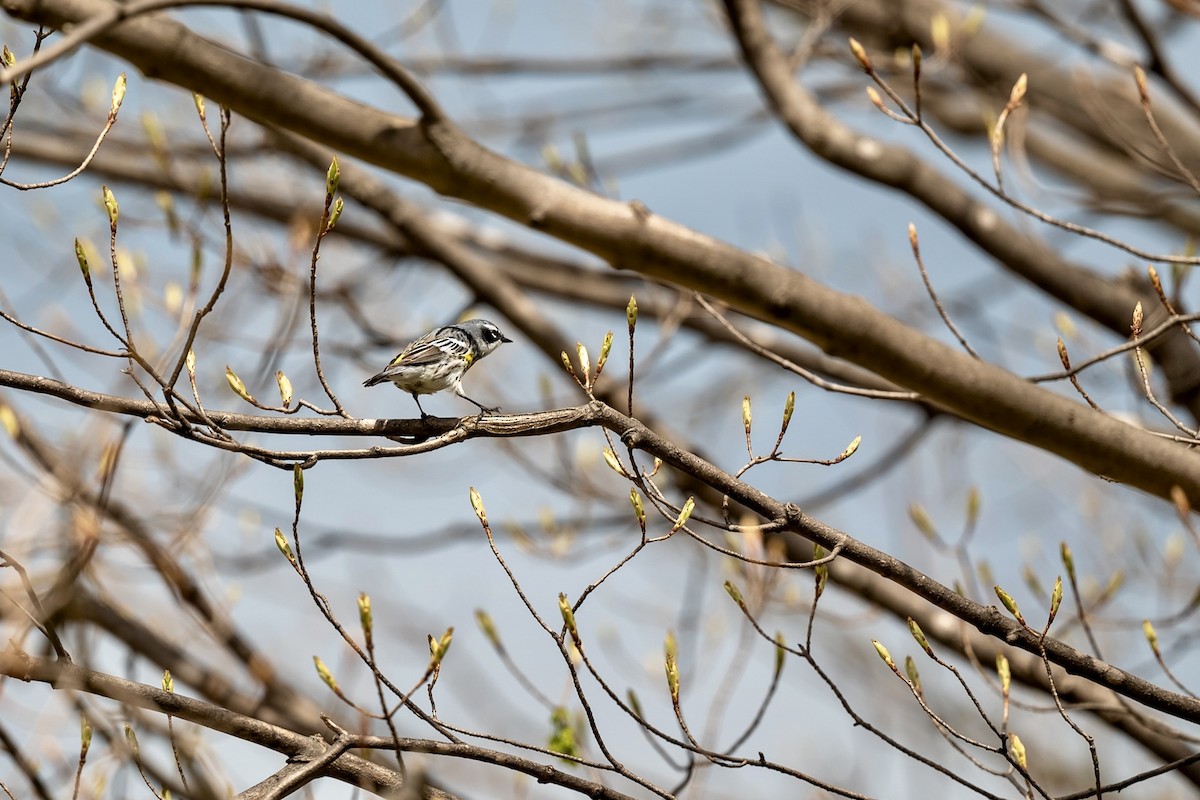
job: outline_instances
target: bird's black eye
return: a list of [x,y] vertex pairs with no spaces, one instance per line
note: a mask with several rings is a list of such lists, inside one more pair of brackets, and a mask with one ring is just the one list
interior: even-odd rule
[[494,328],[485,328],[483,331],[483,337],[489,343],[498,341],[501,338],[498,330]]

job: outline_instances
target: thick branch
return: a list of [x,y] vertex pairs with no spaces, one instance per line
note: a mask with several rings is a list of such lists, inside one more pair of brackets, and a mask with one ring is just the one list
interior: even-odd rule
[[[855,174],[899,190],[926,206],[1016,275],[1121,336],[1127,335],[1131,308],[1140,301],[1149,309],[1158,305],[1146,281],[1120,281],[1064,257],[1041,238],[1004,222],[998,215],[912,151],[855,134],[813,100],[792,78],[769,37],[763,34],[756,3],[737,1],[731,17],[746,59],[780,117],[798,139],[820,157]],[[1092,86],[1058,57],[1046,58],[1044,51],[1021,46],[997,26],[986,25],[971,34],[957,34],[953,57],[964,65],[963,75],[1002,104],[1018,75],[1028,73],[1029,101],[1040,115],[1053,116],[1102,149],[1123,159],[1123,169],[1162,157],[1142,118],[1132,80],[1101,77]],[[888,51],[918,43],[928,52],[935,51],[931,21],[939,16],[958,27],[958,9],[940,0],[866,0],[845,5],[838,21],[845,28]],[[1194,419],[1200,419],[1200,356],[1181,333],[1164,338],[1152,353],[1162,366],[1174,401],[1188,407]],[[1162,123],[1188,163],[1196,162],[1195,124],[1186,115],[1176,116],[1164,109]],[[1094,176],[1107,172],[1107,167],[1093,160],[1087,165]],[[1157,202],[1164,202],[1161,187]]]

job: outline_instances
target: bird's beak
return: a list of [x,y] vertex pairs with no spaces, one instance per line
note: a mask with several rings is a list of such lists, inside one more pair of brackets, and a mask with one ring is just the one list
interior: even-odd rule
[[510,343],[514,341],[501,334],[501,342]]

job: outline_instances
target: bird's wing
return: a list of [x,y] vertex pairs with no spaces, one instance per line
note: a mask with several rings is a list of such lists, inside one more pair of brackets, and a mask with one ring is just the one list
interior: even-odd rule
[[389,365],[389,367],[398,367],[421,366],[435,363],[447,357],[465,358],[470,352],[470,346],[466,341],[452,336],[441,336],[431,335],[417,340],[408,345]]

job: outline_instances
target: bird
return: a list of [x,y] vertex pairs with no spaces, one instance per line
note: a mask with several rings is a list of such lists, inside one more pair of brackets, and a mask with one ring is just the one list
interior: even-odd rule
[[389,381],[413,396],[423,419],[430,417],[420,404],[419,395],[436,393],[447,388],[480,408],[480,414],[499,412],[499,407],[487,407],[467,396],[461,386],[462,377],[475,363],[495,350],[500,344],[511,342],[494,323],[480,319],[472,319],[460,323],[443,326],[427,333],[409,344],[381,371],[364,382],[365,388]]

